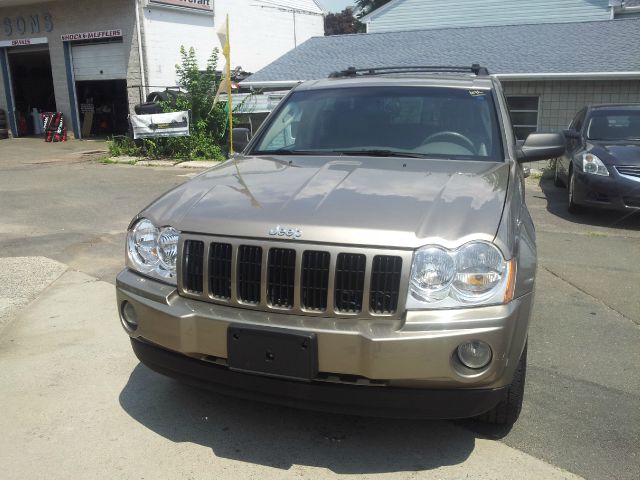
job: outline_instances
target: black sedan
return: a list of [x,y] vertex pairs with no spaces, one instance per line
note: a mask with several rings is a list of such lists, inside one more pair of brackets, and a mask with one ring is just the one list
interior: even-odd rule
[[629,211],[640,210],[640,104],[628,104],[626,105],[594,105],[585,108],[578,113],[565,133],[567,144],[567,153],[556,161],[555,185],[568,187],[569,212],[578,213],[587,207]]

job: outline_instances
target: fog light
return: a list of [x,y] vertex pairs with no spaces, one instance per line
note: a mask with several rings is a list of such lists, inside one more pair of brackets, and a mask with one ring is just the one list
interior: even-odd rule
[[488,365],[492,357],[492,351],[488,344],[477,340],[464,343],[458,346],[457,352],[459,360],[467,367],[473,369],[480,369]]
[[124,301],[122,307],[122,315],[124,322],[129,329],[133,330],[137,329],[138,325],[138,320],[137,313],[134,306],[130,302]]

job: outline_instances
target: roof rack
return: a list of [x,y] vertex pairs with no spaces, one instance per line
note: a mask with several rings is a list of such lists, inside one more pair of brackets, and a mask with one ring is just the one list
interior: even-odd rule
[[477,76],[488,76],[489,72],[487,68],[483,67],[479,64],[474,64],[470,66],[413,66],[391,67],[381,67],[358,69],[354,67],[350,67],[345,70],[332,72],[328,78],[341,78],[361,76],[376,75],[414,73],[471,73]]

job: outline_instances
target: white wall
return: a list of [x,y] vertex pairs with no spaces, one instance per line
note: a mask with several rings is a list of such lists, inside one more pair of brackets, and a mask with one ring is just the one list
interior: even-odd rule
[[215,33],[213,16],[185,10],[154,7],[144,7],[144,13],[141,19],[144,34],[143,45],[147,82],[153,91],[163,87],[177,86],[175,67],[180,62],[180,46],[195,47],[200,65],[204,69],[208,57],[214,48],[220,46]]
[[[255,72],[313,36],[324,36],[324,22],[321,9],[309,0],[286,0],[286,8],[273,7],[285,2],[253,0],[214,0],[214,17],[184,10],[149,7],[144,8],[144,41],[147,75],[147,84],[160,87],[176,85],[175,65],[180,61],[179,49],[181,45],[195,48],[202,69],[213,48],[221,48],[217,34],[229,14],[230,23],[232,68],[240,66],[246,71]],[[220,52],[219,69],[224,68],[224,60]]]
[[[232,55],[232,66],[242,66],[245,71],[255,72],[262,68],[313,36],[324,36],[324,22],[320,9],[307,13],[295,13],[285,10],[296,10],[302,7],[308,8],[308,2],[287,2],[294,8],[280,9],[274,8],[270,5],[282,3],[276,1],[263,3],[252,0],[218,0],[215,4],[217,26],[224,22],[228,12],[230,20]],[[294,33],[294,17],[295,19],[295,36]]]

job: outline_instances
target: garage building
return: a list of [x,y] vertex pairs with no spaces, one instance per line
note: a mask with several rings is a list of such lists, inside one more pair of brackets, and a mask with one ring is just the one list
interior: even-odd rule
[[62,111],[69,132],[77,138],[90,135],[115,135],[125,133],[128,128],[127,118],[135,104],[141,103],[149,92],[176,86],[175,64],[180,61],[180,46],[195,47],[203,70],[212,49],[221,47],[216,33],[229,13],[232,39],[232,66],[254,72],[314,35],[323,35],[323,10],[312,0],[112,0],[108,2],[93,0],[0,0],[0,110],[5,110],[9,128],[14,137],[38,133],[38,112]]

